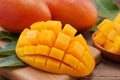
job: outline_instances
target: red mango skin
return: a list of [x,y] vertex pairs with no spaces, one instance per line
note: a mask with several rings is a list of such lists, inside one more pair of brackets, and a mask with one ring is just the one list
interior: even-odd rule
[[50,10],[52,15],[52,19],[55,20],[62,21],[63,24],[68,24],[68,23],[72,25],[74,27],[79,31],[85,30],[91,28],[95,25],[96,22],[98,17],[98,13],[96,7],[92,1],[90,0],[45,0]]
[[11,32],[13,32],[17,33],[22,32],[23,29],[28,27],[35,22],[40,21],[46,21],[51,19],[51,14],[48,7],[45,2],[44,0],[0,0],[0,26],[1,26],[5,29]]

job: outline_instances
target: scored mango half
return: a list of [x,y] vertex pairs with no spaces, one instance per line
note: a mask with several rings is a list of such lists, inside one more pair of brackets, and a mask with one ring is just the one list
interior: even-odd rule
[[76,36],[75,35],[77,31],[77,30],[70,25],[68,24],[65,25],[63,29],[62,30],[62,26],[61,22],[57,21],[49,21],[45,22],[37,22],[32,25],[31,25],[30,29],[24,29],[24,30],[21,34],[18,40],[16,48],[16,53],[19,58],[26,63],[35,68],[45,71],[58,74],[64,74],[72,76],[81,77],[89,75],[94,69],[95,65],[95,62],[93,57],[87,44],[87,43],[82,35],[80,34]]

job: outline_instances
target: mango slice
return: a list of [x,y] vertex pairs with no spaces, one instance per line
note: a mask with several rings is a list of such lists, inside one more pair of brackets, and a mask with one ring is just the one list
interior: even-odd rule
[[53,73],[60,74],[65,74],[67,75],[80,77],[89,75],[94,69],[95,65],[95,62],[93,57],[90,51],[86,41],[85,41],[84,37],[80,34],[76,36],[75,35],[77,31],[77,30],[70,25],[68,24],[65,25],[63,29],[62,30],[62,26],[61,22],[57,21],[48,21],[46,22],[37,22],[32,25],[30,29],[25,29],[21,34],[18,40],[18,42],[16,48],[16,53],[19,58],[23,61],[31,66],[41,70]]
[[120,12],[114,19],[113,21],[106,19],[101,22],[97,27],[98,28],[97,32],[94,37],[94,41],[102,47],[109,51],[119,54],[120,54]]

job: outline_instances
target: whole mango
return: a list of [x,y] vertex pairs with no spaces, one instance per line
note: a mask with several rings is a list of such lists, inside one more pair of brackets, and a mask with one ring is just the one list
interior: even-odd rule
[[93,27],[95,24],[96,23],[98,14],[97,11],[96,7],[92,1],[93,0],[45,0],[50,10],[52,15],[52,19],[54,20],[58,20],[62,22],[64,24],[69,24],[73,26],[79,31],[85,30]]
[[23,31],[21,30],[23,30],[27,27],[28,27],[35,22],[40,21],[46,21],[51,19],[51,14],[46,4],[43,0],[0,0],[0,26],[7,30],[11,32],[15,32],[18,33]]

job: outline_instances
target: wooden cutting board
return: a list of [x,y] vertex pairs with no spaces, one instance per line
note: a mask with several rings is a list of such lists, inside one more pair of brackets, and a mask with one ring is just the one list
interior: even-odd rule
[[[75,80],[78,78],[74,78],[67,75],[58,75],[45,72],[38,70],[29,66],[30,67],[26,67],[12,68],[0,68],[0,75],[5,77],[9,79],[10,80]],[[91,46],[90,47],[90,48],[95,59],[96,63],[96,65],[100,62],[101,54],[101,52],[95,48]],[[4,45],[6,42],[4,42],[0,41],[0,46]],[[0,77],[0,80],[7,80],[2,78],[4,77]]]

